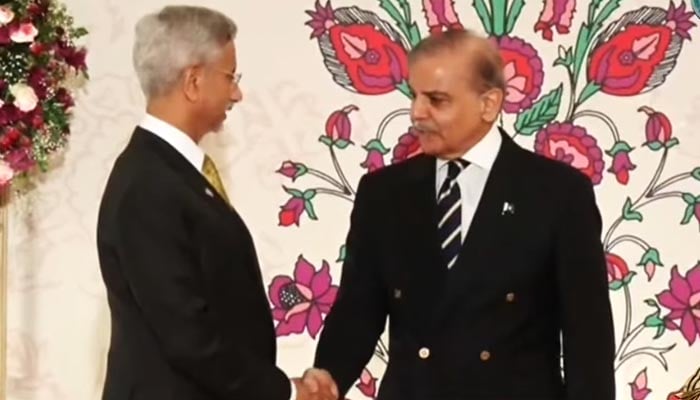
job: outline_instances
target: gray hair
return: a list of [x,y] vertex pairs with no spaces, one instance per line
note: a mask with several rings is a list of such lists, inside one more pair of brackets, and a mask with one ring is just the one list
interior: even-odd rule
[[186,68],[193,65],[210,62],[218,57],[223,47],[235,38],[237,31],[237,26],[229,17],[217,11],[202,7],[192,6],[167,6],[157,13],[146,15],[138,21],[135,27],[135,40],[132,54],[134,67],[144,94],[149,99],[166,93],[172,88]]
[[411,51],[408,56],[409,63],[413,63],[422,57],[434,55],[441,52],[448,51],[463,55],[470,63],[476,76],[477,82],[471,82],[478,92],[484,92],[491,89],[499,89],[505,91],[506,85],[503,70],[503,62],[496,44],[492,41],[468,29],[454,29],[432,35],[424,39],[415,47]]

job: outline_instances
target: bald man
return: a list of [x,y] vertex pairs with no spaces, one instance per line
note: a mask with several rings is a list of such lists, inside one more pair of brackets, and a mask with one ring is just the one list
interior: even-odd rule
[[[345,395],[370,359],[389,316],[389,361],[378,393],[378,400],[614,400],[614,338],[604,253],[600,240],[601,219],[590,180],[573,168],[522,149],[495,123],[501,111],[505,90],[502,63],[497,49],[485,39],[463,30],[449,32],[423,40],[410,54],[411,117],[424,154],[361,177],[347,239],[347,251],[337,300],[327,318],[317,349],[314,366],[327,370]],[[305,379],[316,379],[313,371]]]

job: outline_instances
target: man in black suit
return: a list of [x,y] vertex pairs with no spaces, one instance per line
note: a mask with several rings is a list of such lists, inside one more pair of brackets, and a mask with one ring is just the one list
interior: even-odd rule
[[[315,366],[329,371],[344,395],[369,361],[389,316],[389,361],[377,398],[383,400],[612,400],[615,396],[613,364],[614,338],[604,253],[600,240],[601,220],[590,180],[575,169],[520,148],[504,131],[495,126],[506,93],[499,50],[468,31],[452,31],[425,39],[409,56],[409,83],[414,93],[411,114],[424,154],[364,176],[359,183],[347,241],[347,253],[337,299],[325,322],[316,353]],[[316,375],[310,370],[305,377],[314,382]],[[559,362],[563,350],[564,378]]]
[[328,386],[314,394],[296,378],[291,381],[276,365],[276,337],[252,238],[242,219],[230,204],[213,162],[197,144],[204,135],[221,127],[230,107],[241,100],[234,41],[236,26],[229,18],[218,12],[201,7],[167,7],[138,21],[133,57],[134,64],[142,88],[147,98],[147,113],[114,165],[102,198],[97,229],[97,243],[101,270],[106,287],[111,314],[112,331],[103,400],[282,400],[330,398],[332,388]]

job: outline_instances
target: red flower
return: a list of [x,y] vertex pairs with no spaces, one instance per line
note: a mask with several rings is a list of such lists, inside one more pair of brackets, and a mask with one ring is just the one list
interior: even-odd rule
[[281,166],[276,172],[281,174],[295,181],[298,177],[302,176],[308,172],[308,168],[302,163],[289,161],[284,161]]
[[324,58],[324,62],[338,84],[349,90],[360,93],[373,95],[391,92],[407,79],[408,71],[407,53],[400,36],[388,23],[382,20],[374,13],[353,6],[333,10],[329,0],[324,8],[318,0],[315,5],[316,11],[306,11],[313,18],[306,23],[314,29],[310,37],[319,39],[319,45]]
[[689,345],[691,345],[695,342],[696,338],[700,338],[700,263],[687,272],[685,277],[681,276],[676,265],[672,268],[669,289],[663,291],[656,296],[661,305],[670,310],[669,314],[663,318],[666,324],[666,327],[672,330],[680,330]]
[[11,43],[9,27],[0,25],[0,45],[7,45]]
[[305,203],[303,198],[297,197],[291,197],[281,208],[278,215],[279,221],[279,226],[290,226],[293,224],[299,226],[300,218],[305,209]]
[[544,39],[551,41],[553,37],[552,27],[555,27],[558,33],[563,34],[569,33],[576,5],[576,0],[545,0],[539,19],[534,27],[535,32],[541,31]]
[[393,157],[390,163],[394,164],[408,159],[422,152],[422,151],[418,137],[413,127],[410,127],[408,131],[399,137],[397,145],[393,148]]
[[632,400],[645,400],[651,391],[648,387],[648,381],[646,369],[644,369],[638,373],[634,381],[630,383]]
[[646,113],[648,117],[645,128],[646,139],[646,143],[644,144],[653,150],[658,150],[662,148],[669,148],[678,144],[678,139],[672,137],[672,126],[670,121],[664,113],[655,111],[655,110],[647,106],[643,106],[638,109],[638,111]]
[[0,107],[0,126],[7,126],[12,125],[19,121],[22,117],[22,114],[20,110],[16,108],[13,104],[8,104],[6,103]]
[[537,133],[535,141],[535,152],[549,158],[561,161],[570,165],[578,169],[589,177],[593,183],[597,185],[601,182],[604,165],[603,155],[601,150],[598,146],[595,138],[587,133],[585,128],[567,123],[558,123],[556,122],[549,125]]
[[607,272],[609,287],[612,290],[617,290],[630,282],[635,273],[630,271],[626,261],[616,254],[610,253],[606,253],[605,257],[606,257]]
[[367,156],[364,162],[363,161],[360,165],[368,170],[368,172],[372,172],[382,168],[385,166],[384,157],[389,151],[378,139],[372,139],[363,147],[367,152]]
[[45,70],[35,67],[29,72],[29,76],[27,82],[32,88],[40,100],[45,100],[47,93],[47,87],[48,83],[47,78],[48,78]]
[[529,108],[540,94],[544,76],[542,61],[537,52],[531,45],[519,38],[505,36],[498,38],[490,38],[494,43],[498,45],[504,66],[504,77],[506,81],[506,93],[504,101],[504,111],[508,113],[517,113],[522,110]]
[[86,48],[77,49],[74,47],[60,41],[55,52],[57,56],[61,58],[69,65],[73,67],[77,70],[83,71],[87,69],[86,60]]
[[588,71],[588,79],[600,85],[603,92],[613,95],[624,96],[631,96],[651,90],[662,84],[675,65],[677,58],[680,53],[683,41],[690,38],[689,29],[696,24],[689,21],[692,12],[685,12],[685,4],[681,3],[678,9],[671,3],[668,11],[655,7],[647,7],[626,13],[617,21],[608,27],[599,37],[592,51]]
[[436,34],[448,29],[457,30],[463,29],[463,26],[459,20],[459,18],[454,9],[454,0],[422,0],[423,7],[423,11],[425,15],[429,30],[431,34]]
[[20,148],[10,152],[5,155],[4,159],[10,166],[14,171],[19,172],[23,172],[27,171],[35,165],[32,152],[29,148]]
[[274,320],[279,322],[276,328],[277,337],[303,333],[306,328],[311,338],[316,338],[323,324],[323,315],[329,312],[337,296],[338,287],[333,285],[328,263],[323,261],[322,268],[318,271],[305,259],[300,255],[295,265],[294,278],[287,276],[275,276],[268,288],[268,296],[273,306],[272,313]]
[[373,376],[368,369],[364,368],[361,374],[359,381],[356,385],[360,392],[367,397],[374,399],[376,396],[377,382],[377,378],[373,377]]
[[607,171],[613,173],[620,184],[626,185],[629,181],[629,172],[636,169],[636,165],[633,164],[630,158],[629,153],[633,150],[625,141],[618,141],[608,153],[613,159],[612,165]]
[[320,140],[328,145],[336,143],[337,147],[343,148],[352,143],[351,139],[352,125],[349,116],[350,112],[358,110],[358,107],[354,105],[348,105],[342,109],[337,110],[330,114],[326,121],[325,129],[326,139]]

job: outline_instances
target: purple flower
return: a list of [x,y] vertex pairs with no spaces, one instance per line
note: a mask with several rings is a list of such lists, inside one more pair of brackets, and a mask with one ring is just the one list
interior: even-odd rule
[[672,268],[669,289],[664,290],[656,296],[661,305],[671,311],[663,318],[667,328],[673,330],[679,330],[690,346],[695,342],[696,338],[700,338],[700,263],[688,271],[685,277],[681,276],[676,265]]
[[595,138],[587,133],[585,128],[569,123],[562,123],[554,122],[538,132],[535,141],[535,151],[539,154],[568,164],[578,169],[589,177],[594,184],[599,184],[602,179],[602,174],[604,167],[603,153],[599,147]]

